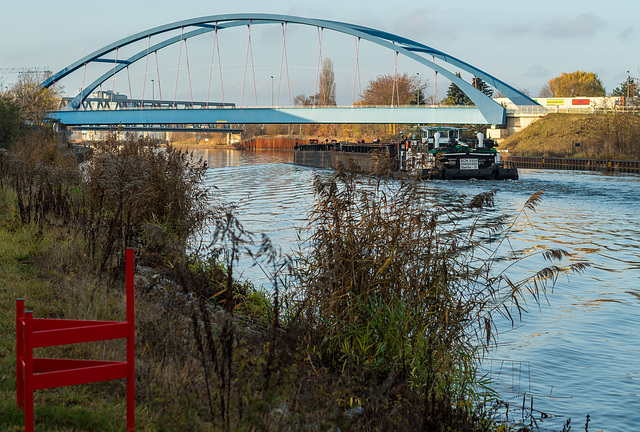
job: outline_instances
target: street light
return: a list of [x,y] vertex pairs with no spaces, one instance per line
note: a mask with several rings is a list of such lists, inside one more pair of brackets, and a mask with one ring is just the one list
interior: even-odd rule
[[419,107],[420,103],[420,80],[419,73],[416,73],[417,77],[418,75],[418,80],[417,97],[417,107]]
[[270,76],[271,80],[271,105],[273,108],[274,104],[274,82],[273,80],[274,76],[272,75]]
[[155,88],[154,81],[153,79],[151,80],[152,86],[152,107],[154,107],[155,103]]
[[627,85],[627,96],[625,100],[625,106],[628,106],[629,93],[630,89],[630,73],[631,72],[627,71],[628,76]]

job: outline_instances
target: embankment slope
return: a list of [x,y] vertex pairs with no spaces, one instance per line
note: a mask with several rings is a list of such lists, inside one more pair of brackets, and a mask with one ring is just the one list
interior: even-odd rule
[[550,114],[529,126],[520,132],[508,138],[500,144],[500,150],[508,150],[510,155],[583,158],[640,160],[640,116],[632,113],[598,113],[596,114]]

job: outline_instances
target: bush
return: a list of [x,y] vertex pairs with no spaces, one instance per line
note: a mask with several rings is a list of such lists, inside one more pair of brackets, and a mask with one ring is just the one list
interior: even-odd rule
[[22,129],[22,122],[20,116],[20,110],[18,105],[9,98],[0,95],[0,148],[8,149],[18,137]]
[[93,156],[85,172],[86,177],[87,199],[84,225],[92,256],[99,260],[100,267],[104,269],[111,260],[122,256],[125,247],[144,244],[144,224],[152,223],[162,227],[182,242],[183,248],[189,238],[204,226],[211,214],[208,206],[207,195],[202,182],[207,166],[205,161],[193,159],[192,153],[183,153],[171,146],[163,147],[151,139],[128,136],[125,141],[119,141],[113,136],[104,142],[96,145]]
[[[317,176],[315,182],[317,201],[310,214],[309,229],[312,233],[308,248],[300,253],[299,266],[301,285],[298,295],[301,318],[306,328],[311,328],[309,352],[315,352],[321,363],[350,377],[364,386],[384,382],[391,394],[407,387],[424,398],[423,422],[439,429],[443,423],[467,418],[479,396],[480,378],[477,374],[479,362],[494,337],[494,319],[498,314],[508,315],[524,311],[520,301],[526,292],[537,302],[545,292],[545,285],[563,271],[581,271],[586,265],[579,263],[564,269],[553,266],[543,269],[530,278],[514,283],[504,273],[492,274],[493,251],[487,248],[485,239],[505,238],[514,221],[482,210],[493,205],[495,191],[481,194],[471,199],[460,199],[448,207],[439,204],[433,191],[416,181],[388,182],[338,170],[332,178]],[[562,251],[549,251],[544,257],[553,260],[562,258],[566,253]],[[541,192],[531,197],[525,207],[532,210],[541,197]]]

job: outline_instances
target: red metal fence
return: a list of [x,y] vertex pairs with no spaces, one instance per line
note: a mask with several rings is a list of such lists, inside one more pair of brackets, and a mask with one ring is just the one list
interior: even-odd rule
[[[126,378],[127,382],[127,432],[134,431],[134,360],[134,249],[126,249],[126,322],[48,319],[34,318],[32,312],[24,312],[24,299],[18,299],[16,303],[16,332],[17,404],[25,413],[25,432],[34,432],[34,420],[33,416],[34,404],[33,391],[42,389]],[[123,362],[68,359],[37,358],[33,356],[33,350],[37,348],[123,338],[127,339],[127,360]]]
[[597,159],[584,159],[562,158],[513,156],[501,155],[501,160],[507,162],[519,168],[553,169],[576,170],[605,171],[635,173],[640,173],[640,161],[611,160]]

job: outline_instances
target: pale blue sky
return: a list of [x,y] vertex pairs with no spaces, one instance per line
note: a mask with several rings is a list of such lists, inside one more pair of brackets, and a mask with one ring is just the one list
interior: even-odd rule
[[[157,0],[148,2],[116,0],[102,2],[73,0],[47,1],[9,1],[2,6],[3,23],[0,32],[0,68],[44,66],[56,71],[89,53],[119,39],[146,29],[183,19],[226,13],[248,12],[286,14],[343,21],[381,29],[424,43],[472,64],[518,88],[527,88],[534,97],[545,82],[563,72],[581,70],[597,72],[609,93],[625,79],[629,70],[632,76],[639,76],[640,60],[640,2],[633,0],[593,1],[541,0],[522,2],[490,0],[480,1],[461,0],[457,1],[341,1],[331,0],[299,2],[283,0],[244,0],[222,1],[186,0],[178,1]],[[322,55],[334,58],[345,75],[338,82],[341,102],[350,103],[353,90],[354,44],[344,39],[331,49],[329,41]],[[375,54],[369,59],[363,51],[360,65],[363,88],[370,77],[393,70],[393,57]],[[269,88],[271,75],[278,74],[281,46],[276,37],[271,45],[273,63],[257,65],[257,88]],[[430,79],[433,89],[433,72],[401,59],[398,70]],[[238,33],[232,40],[223,41],[223,50],[246,54],[246,38]],[[318,41],[309,32],[300,43],[317,56]],[[253,35],[256,44],[269,34],[264,30]],[[309,76],[315,77],[315,62],[306,60],[310,69]],[[439,83],[439,95],[440,99],[448,83]],[[288,59],[293,68],[297,59],[292,51]],[[296,95],[310,86],[306,84],[293,90]],[[168,93],[170,72],[163,84]],[[230,88],[228,98],[238,98]],[[4,76],[5,83],[16,77]]]

